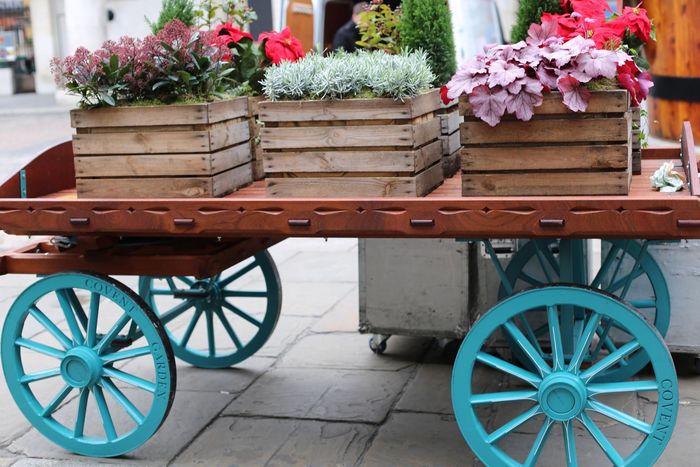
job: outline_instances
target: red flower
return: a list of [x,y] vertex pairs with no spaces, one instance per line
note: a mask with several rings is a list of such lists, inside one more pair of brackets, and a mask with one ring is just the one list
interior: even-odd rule
[[221,47],[228,46],[239,43],[241,40],[245,39],[254,40],[252,35],[233,26],[231,22],[219,25],[214,31],[213,38],[214,45]]
[[618,67],[618,81],[622,87],[630,92],[633,106],[639,106],[642,101],[647,98],[650,88],[654,86],[651,80],[651,76],[647,71],[641,73],[634,61],[628,61]]
[[641,40],[646,43],[650,41],[652,30],[652,24],[645,9],[638,7],[625,7],[621,15],[610,22],[611,27],[614,28],[619,36],[623,36],[628,29],[631,35],[635,35]]
[[442,101],[446,106],[450,104],[453,100],[448,97],[448,88],[445,84],[445,86],[442,86],[440,90],[440,94]]
[[287,27],[280,32],[269,32],[261,33],[258,40],[262,44],[264,44],[265,53],[269,60],[274,64],[278,64],[284,61],[289,61],[293,62],[305,56],[301,43],[296,37],[292,36],[289,27]]
[[578,13],[587,18],[599,19],[604,20],[607,12],[612,12],[609,5],[606,0],[561,0],[560,3],[565,12],[574,13]]

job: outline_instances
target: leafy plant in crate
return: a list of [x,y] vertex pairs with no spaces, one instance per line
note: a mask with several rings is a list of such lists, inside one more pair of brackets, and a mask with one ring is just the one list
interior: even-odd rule
[[[647,96],[652,85],[650,75],[638,67],[623,38],[630,34],[642,36],[652,26],[641,9],[633,18],[622,16],[606,20],[607,3],[596,0],[570,2],[578,10],[562,15],[544,14],[541,24],[532,24],[527,40],[511,45],[490,47],[460,68],[448,85],[448,98],[464,97],[468,120],[462,127],[462,142],[469,145],[463,152],[463,194],[625,194],[629,188],[630,126],[626,117],[629,105],[621,100],[619,89],[626,89],[635,107]],[[484,144],[509,144],[538,144],[538,155],[518,158],[512,149],[484,148]],[[500,122],[507,113],[526,123]],[[490,131],[473,122],[476,117],[496,129]],[[557,115],[556,119],[544,120],[541,115]],[[576,114],[585,112],[588,118],[577,118]],[[557,150],[563,155],[558,160],[554,154]],[[546,172],[546,177],[532,176]],[[609,118],[615,113],[620,114],[618,118]],[[557,144],[567,147],[552,149]]]

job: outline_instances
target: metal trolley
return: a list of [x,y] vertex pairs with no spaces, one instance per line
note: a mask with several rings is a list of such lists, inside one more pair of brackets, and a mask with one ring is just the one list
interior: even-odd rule
[[[458,176],[425,198],[329,199],[267,199],[262,182],[221,199],[77,199],[71,146],[68,142],[46,151],[0,187],[0,228],[12,234],[51,236],[50,241],[41,241],[2,255],[0,265],[1,274],[36,274],[42,277],[20,294],[5,316],[0,352],[6,381],[19,408],[39,432],[69,451],[106,458],[131,451],[149,440],[167,416],[176,390],[175,356],[200,368],[224,368],[241,362],[261,348],[273,332],[280,313],[282,295],[279,277],[266,248],[288,237],[458,238],[463,239],[516,238],[532,239],[504,269],[488,241],[483,239],[501,278],[501,301],[477,320],[462,343],[453,367],[452,398],[457,423],[469,446],[487,466],[536,465],[544,443],[555,430],[561,430],[565,463],[577,466],[576,429],[588,432],[614,465],[652,466],[668,444],[678,414],[678,386],[673,361],[663,339],[671,312],[667,283],[646,248],[655,240],[700,238],[700,205],[697,164],[690,125],[684,125],[681,149],[653,149],[644,152],[643,175],[633,177],[629,196],[462,198]],[[663,159],[676,159],[691,180],[686,191],[670,194],[652,192],[647,178]],[[622,451],[595,421],[601,416],[637,432],[640,440],[633,450]],[[645,418],[616,407],[606,396],[640,392],[657,402]],[[587,277],[585,240],[604,237],[605,253],[599,273]],[[517,402],[524,410],[496,427],[486,425],[483,416],[491,406]],[[511,452],[507,437],[526,423],[536,423],[532,442],[521,456]],[[518,382],[516,390],[484,392],[481,379],[494,373]],[[132,289],[109,276],[138,276]],[[529,272],[534,264],[540,275]]]

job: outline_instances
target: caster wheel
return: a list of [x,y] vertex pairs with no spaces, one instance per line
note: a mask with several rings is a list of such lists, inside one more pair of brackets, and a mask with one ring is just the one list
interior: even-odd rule
[[[1,357],[6,382],[17,405],[25,416],[39,432],[64,449],[80,454],[95,457],[114,457],[133,451],[147,441],[158,429],[167,416],[175,394],[176,381],[173,354],[165,332],[155,315],[143,301],[128,288],[110,278],[81,273],[56,274],[40,280],[25,290],[11,306],[2,331]],[[85,308],[78,296],[88,297]]]
[[[678,414],[678,386],[672,358],[660,335],[638,312],[615,297],[590,288],[555,285],[523,292],[501,302],[476,322],[461,347],[453,368],[452,397],[456,420],[467,443],[484,464],[492,467],[524,465],[535,466],[546,448],[547,461],[555,465],[587,465],[593,455],[605,456],[616,466],[650,466],[660,457],[669,441]],[[600,323],[609,319],[630,335],[625,345],[611,352],[603,352],[584,367],[585,356]],[[547,310],[547,331],[551,339],[553,358],[551,362],[527,339],[519,316],[536,312],[543,308]],[[651,372],[638,380],[600,381],[605,370],[640,353],[645,354],[650,362]],[[533,372],[523,365],[513,364],[488,353],[490,340],[502,332],[508,332],[532,364]],[[562,344],[564,329],[561,325],[572,306],[585,310],[584,327],[576,338],[573,355],[565,355]],[[643,415],[626,407],[626,394],[636,397],[640,392],[661,402],[649,406],[650,411]],[[485,374],[512,387],[504,392],[489,392],[483,390]],[[625,430],[629,443],[608,437],[602,428],[609,425]],[[581,436],[588,436],[599,446],[600,452],[592,453],[589,440],[581,447]],[[491,413],[501,410],[509,418],[493,425]]]
[[[613,294],[635,307],[664,337],[670,324],[670,294],[661,269],[651,255],[635,240],[604,240],[603,244],[607,251],[596,277],[586,280],[586,284]],[[540,287],[553,283],[561,282],[561,255],[554,255],[560,244],[556,241],[544,240],[534,240],[525,244],[515,255],[506,268],[506,275],[515,293],[530,287]],[[624,331],[616,328],[614,322],[604,321],[596,332],[595,341],[601,343],[601,348],[613,351],[626,343]],[[526,335],[531,342],[545,349],[550,347],[544,309],[539,313],[533,313],[527,325]],[[605,371],[604,377],[609,376],[613,380],[634,376],[649,363],[643,354],[638,354],[634,359]],[[527,364],[528,360],[514,343],[506,336],[507,341],[516,359]],[[583,322],[578,318],[562,325],[580,328]],[[498,298],[503,299],[508,296],[506,288],[501,284]],[[576,275],[586,277],[585,271],[579,271]],[[546,358],[551,360],[551,350],[547,350]],[[595,355],[586,355],[587,360],[595,359]],[[585,264],[574,266],[584,268]]]
[[369,339],[369,347],[373,353],[379,355],[383,355],[387,348],[387,342],[389,338],[388,336],[374,336]]
[[269,252],[262,252],[217,276],[202,280],[191,277],[141,278],[139,285],[140,294],[153,309],[166,327],[175,355],[182,360],[197,367],[213,369],[230,367],[243,361],[256,353],[268,340],[275,328],[280,315],[282,294],[278,273]]

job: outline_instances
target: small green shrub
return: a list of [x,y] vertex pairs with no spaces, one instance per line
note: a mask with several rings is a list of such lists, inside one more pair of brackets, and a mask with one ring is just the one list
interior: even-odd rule
[[326,57],[316,54],[310,54],[295,63],[285,62],[267,69],[265,78],[262,82],[264,94],[271,100],[334,99],[343,99],[363,97],[385,97],[399,99],[412,97],[430,89],[435,78],[429,66],[427,54],[423,51],[405,52],[393,55],[382,52],[373,52],[361,51],[351,54],[342,51],[338,51]]
[[193,26],[196,21],[194,4],[193,0],[163,0],[161,10],[157,21],[154,23],[147,19],[146,19],[154,35],[160,32],[165,26],[167,24],[176,19],[177,19],[187,26]]
[[518,9],[516,22],[511,32],[511,42],[515,43],[527,39],[529,27],[534,23],[540,24],[543,13],[562,13],[562,9],[560,5],[560,0],[520,0]]
[[439,86],[448,82],[456,71],[455,47],[451,19],[451,14],[446,0],[404,0],[402,4],[402,13],[399,27],[402,47],[412,50],[425,50],[429,57],[432,69],[436,76],[435,86]]
[[393,11],[390,6],[381,3],[371,5],[369,9],[361,13],[358,27],[360,34],[360,40],[356,43],[360,47],[367,50],[379,50],[393,54],[399,53],[401,49],[399,26],[402,13],[400,7]]

